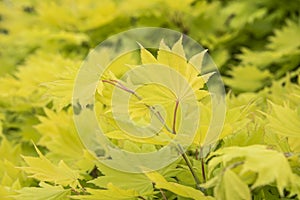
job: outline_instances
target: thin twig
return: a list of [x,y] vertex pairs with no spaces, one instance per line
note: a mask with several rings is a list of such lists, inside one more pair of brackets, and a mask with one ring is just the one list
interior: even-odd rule
[[205,192],[205,188],[204,188],[199,185],[201,184],[199,179],[195,171],[194,170],[192,165],[188,157],[184,151],[183,147],[179,144],[178,145],[179,151],[183,157],[183,158],[185,161],[191,172],[194,179],[195,180],[197,189],[201,190],[204,194]]
[[198,159],[199,153],[198,148],[196,148],[195,151],[195,159],[198,160],[199,158]]
[[173,134],[176,134],[176,125],[177,113],[179,102],[179,101],[177,98],[174,110],[173,123],[173,128],[172,131],[173,129]]
[[[189,168],[196,183],[196,187],[203,192],[205,192],[205,189],[200,186],[200,181],[195,171],[194,170],[192,165],[190,161],[183,148],[179,143],[178,146],[180,152],[182,156]],[[175,134],[177,133],[176,129],[176,125],[177,113],[179,104],[179,100],[177,98],[174,110],[173,121],[173,134]]]
[[[180,152],[182,156],[189,168],[190,172],[191,172],[194,179],[195,180],[197,189],[202,190],[200,191],[205,192],[205,189],[200,186],[200,181],[195,171],[194,170],[192,165],[190,161],[183,148],[180,144],[178,144],[179,152]],[[174,110],[173,121],[173,130],[172,128],[173,134],[175,134],[177,133],[176,129],[176,125],[177,113],[179,104],[179,100],[177,98]]]
[[111,84],[123,90],[132,94],[138,98],[140,101],[141,99],[142,98],[138,96],[134,91],[127,88],[123,85],[118,82],[119,81],[113,80],[102,80],[102,82]]
[[162,189],[159,189],[161,193],[164,200],[168,200],[165,194]]
[[226,167],[222,170],[222,173],[225,173],[226,170],[234,168],[239,166],[240,165],[244,164],[244,161],[241,161],[234,163]]
[[201,146],[200,152],[201,166],[202,174],[203,182],[205,183],[206,182],[206,178],[205,165],[203,155],[203,149]]

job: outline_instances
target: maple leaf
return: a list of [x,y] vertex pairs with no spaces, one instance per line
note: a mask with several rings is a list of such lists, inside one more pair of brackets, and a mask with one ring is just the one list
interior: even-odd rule
[[29,167],[19,167],[27,173],[30,174],[29,177],[32,177],[37,179],[41,181],[47,181],[51,182],[55,184],[60,184],[64,186],[70,185],[71,187],[75,188],[80,185],[78,181],[80,177],[79,173],[77,171],[73,170],[62,161],[61,160],[57,166],[52,163],[40,152],[36,146],[35,147],[37,152],[39,156],[40,157],[36,157],[24,156],[23,157],[28,166]]
[[[253,146],[241,147],[230,147],[224,148],[212,153],[209,157],[213,159],[209,163],[209,174],[211,175],[216,167],[221,164],[226,170],[226,167],[234,166],[236,162],[240,162],[240,169],[238,175],[241,177],[245,176],[247,173],[251,172],[257,174],[257,176],[254,180],[251,186],[251,189],[266,185],[275,183],[281,196],[283,196],[283,190],[290,187],[293,183],[296,175],[292,172],[291,168],[287,160],[282,153],[269,149],[265,146],[261,145],[251,145]],[[261,161],[263,158],[263,162]]]
[[51,200],[67,200],[71,194],[71,190],[69,189],[65,189],[61,186],[53,186],[42,182],[38,185],[40,185],[40,187],[25,187],[20,190],[16,191],[20,194],[12,196],[17,200],[33,200],[31,199],[40,200],[46,200],[44,199]]
[[161,189],[165,189],[170,191],[180,196],[190,198],[197,200],[205,200],[214,199],[214,198],[207,196],[206,196],[200,191],[188,186],[183,185],[173,182],[168,182],[162,175],[157,172],[149,172],[145,174],[155,185],[156,188]]

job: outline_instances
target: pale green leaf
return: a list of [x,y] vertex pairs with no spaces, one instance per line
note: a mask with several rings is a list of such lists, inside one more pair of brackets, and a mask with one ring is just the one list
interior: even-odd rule
[[230,87],[234,90],[240,92],[248,91],[253,92],[263,87],[268,79],[272,77],[269,71],[262,71],[258,69],[254,66],[239,66],[241,67],[236,67],[232,69],[229,73],[230,76],[232,76],[231,78],[225,77],[223,79],[226,85]]
[[69,165],[71,165],[84,171],[86,171],[93,167],[92,165],[87,169],[81,169],[81,167],[75,164],[82,159],[84,159],[83,156],[85,148],[82,143],[77,132],[72,116],[73,113],[71,109],[67,112],[63,111],[55,112],[49,109],[44,109],[46,116],[39,116],[40,123],[37,125],[35,127],[38,132],[43,135],[37,144],[45,146],[51,151],[45,156],[52,161],[58,162],[62,160]]
[[105,176],[101,176],[91,181],[90,182],[100,187],[104,188],[108,188],[109,184],[110,183],[117,187],[121,189],[129,190],[129,189],[133,190],[139,194],[140,195],[148,195],[153,193],[153,189],[151,181],[143,174],[137,174],[122,172],[108,167],[99,163],[98,165],[97,165],[99,169]]
[[20,194],[14,196],[15,199],[18,200],[68,200],[71,193],[71,190],[69,189],[65,189],[61,186],[54,186],[41,182],[40,185],[42,187],[25,187],[18,191],[16,191]]
[[275,34],[271,39],[270,38],[271,42],[268,46],[268,48],[285,53],[289,53],[298,49],[299,49],[300,45],[299,34],[300,36],[300,29],[299,22],[290,20],[287,20],[286,23],[286,27],[285,25],[282,29],[278,30],[275,31]]
[[117,187],[110,183],[107,186],[107,190],[98,189],[94,189],[86,188],[87,192],[91,194],[89,195],[84,195],[72,196],[73,199],[88,200],[113,200],[111,199],[118,200],[133,200],[137,199],[138,193],[133,190],[132,189],[128,190],[121,189]]
[[257,177],[253,183],[251,187],[253,189],[262,186],[275,183],[277,187],[280,194],[283,195],[283,190],[293,184],[293,179],[294,175],[289,164],[287,160],[282,153],[269,149],[265,146],[261,145],[251,145],[253,146],[241,147],[229,147],[221,149],[211,154],[210,156],[216,156],[209,163],[209,174],[211,174],[216,167],[221,163],[225,168],[231,165],[233,161],[242,161],[240,170],[239,174],[242,175],[249,172],[256,173]]
[[297,110],[290,109],[287,104],[283,106],[272,103],[270,103],[272,109],[272,113],[270,114],[266,114],[267,118],[269,122],[266,127],[268,130],[274,133],[285,136],[290,137],[295,137],[300,138],[300,116],[297,112]]
[[55,184],[60,184],[64,186],[70,185],[71,187],[75,188],[80,185],[79,184],[78,180],[80,177],[79,173],[77,171],[73,170],[62,161],[61,160],[57,166],[52,163],[39,151],[37,147],[36,146],[36,150],[39,156],[40,157],[33,157],[25,156],[23,157],[28,167],[20,167],[20,168],[30,175],[29,176],[37,179],[41,181],[45,181],[54,183]]
[[225,171],[221,179],[221,180],[214,189],[214,194],[217,200],[251,200],[250,190],[247,185],[240,178],[236,173],[229,169],[227,170],[225,170]]
[[197,200],[212,199],[214,198],[207,196],[206,196],[200,191],[194,188],[183,185],[173,182],[169,182],[161,175],[157,172],[148,172],[150,173],[146,173],[147,177],[154,183],[156,188],[161,189],[165,189],[170,191],[180,196],[185,197],[186,197]]
[[140,52],[142,63],[145,64],[157,63],[157,61],[155,57],[147,50],[140,44],[139,43],[140,47]]
[[185,52],[183,48],[182,41],[182,36],[181,36],[178,41],[174,44],[172,48],[172,52],[173,52],[182,57],[183,58],[185,58]]

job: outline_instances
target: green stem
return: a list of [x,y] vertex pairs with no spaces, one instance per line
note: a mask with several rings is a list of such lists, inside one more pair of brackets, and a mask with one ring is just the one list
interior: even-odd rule
[[201,146],[200,152],[201,166],[202,174],[203,182],[205,183],[206,182],[206,178],[205,165],[203,154],[203,149]]
[[191,172],[194,179],[196,183],[196,187],[197,189],[203,191],[201,192],[205,193],[205,188],[201,187],[200,185],[201,183],[195,171],[194,170],[192,165],[190,161],[183,148],[179,143],[178,146],[179,151],[181,154],[186,163],[189,168],[190,172]]
[[165,194],[162,189],[159,189],[161,193],[164,200],[168,200]]
[[[200,186],[200,181],[195,171],[194,170],[192,165],[190,161],[183,148],[179,143],[178,145],[179,151],[186,163],[189,168],[190,172],[191,172],[196,184],[196,188],[202,191],[203,192],[205,192],[205,189]],[[177,133],[176,129],[176,125],[177,113],[179,104],[179,100],[177,98],[174,110],[173,121],[173,134],[175,134]]]

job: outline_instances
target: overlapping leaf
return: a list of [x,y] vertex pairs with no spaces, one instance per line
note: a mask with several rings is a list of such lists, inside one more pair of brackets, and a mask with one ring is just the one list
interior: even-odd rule
[[207,196],[205,196],[202,192],[191,187],[186,186],[173,182],[169,182],[161,175],[157,172],[150,172],[146,174],[149,179],[154,183],[156,188],[161,189],[165,189],[170,191],[180,196],[189,198],[197,200],[214,199],[214,198]]
[[219,150],[210,155],[212,156],[210,157],[217,156],[209,162],[209,173],[212,174],[214,169],[221,164],[225,169],[240,166],[238,174],[241,177],[245,176],[245,174],[251,172],[256,174],[257,176],[251,186],[252,189],[262,186],[275,183],[281,196],[283,193],[284,189],[290,188],[294,183],[297,176],[292,171],[287,160],[282,153],[269,149],[265,146],[259,145],[252,145],[254,146],[240,147],[230,147]]
[[68,186],[68,185],[74,188],[75,188],[80,185],[79,184],[78,180],[80,177],[79,172],[72,169],[63,162],[65,161],[60,161],[58,165],[56,165],[52,163],[36,148],[37,154],[38,152],[39,157],[33,157],[25,156],[23,157],[28,166],[26,167],[19,167],[24,171],[29,174],[29,176],[37,179],[41,181],[45,181],[54,183],[55,184],[60,184],[64,186]]

